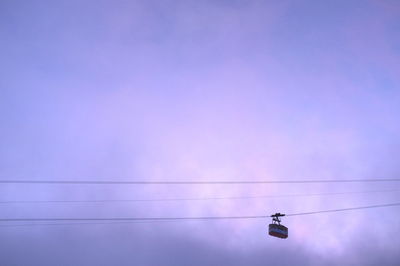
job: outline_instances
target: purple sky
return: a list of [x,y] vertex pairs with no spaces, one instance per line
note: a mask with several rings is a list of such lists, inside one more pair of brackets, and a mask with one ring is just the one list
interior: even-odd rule
[[[224,180],[278,180],[398,178],[400,173],[398,162],[400,141],[400,2],[395,0],[367,1],[192,1],[168,0],[118,1],[35,1],[1,0],[0,5],[0,74],[0,179],[102,180],[167,180],[179,181]],[[289,227],[290,235],[286,241],[267,236],[267,220],[146,224],[0,227],[0,265],[36,265],[40,266],[71,265],[319,265],[400,265],[400,208],[389,208],[309,216],[287,217],[283,223]],[[398,192],[317,197],[177,202],[49,204],[12,204],[0,206],[0,218],[35,217],[101,217],[267,215],[277,212],[289,213],[399,202]],[[355,184],[148,186],[0,185],[0,200],[76,200],[268,195],[399,189],[398,183],[375,183],[371,184]]]

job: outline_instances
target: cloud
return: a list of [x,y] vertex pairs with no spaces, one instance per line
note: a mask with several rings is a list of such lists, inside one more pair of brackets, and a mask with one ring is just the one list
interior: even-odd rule
[[[315,2],[280,2],[182,1],[58,2],[45,1],[38,3],[2,2],[4,40],[0,45],[6,59],[0,64],[5,74],[1,81],[0,176],[5,179],[188,180],[242,180],[362,178],[392,178],[399,172],[397,165],[399,94],[395,89],[399,82],[396,75],[398,52],[393,47],[399,38],[391,32],[396,16],[385,6],[344,1],[327,5]],[[387,264],[396,264],[398,240],[389,237],[399,231],[397,212],[386,209],[379,211],[284,219],[290,230],[290,239],[280,242],[266,236],[267,221],[240,221],[221,223],[186,223],[182,224],[126,226],[0,228],[1,257],[5,264],[76,265],[155,265],[288,264],[305,265],[374,263],[383,259]],[[396,202],[396,193],[343,196],[232,201],[90,205],[2,205],[2,217],[69,217],[231,215],[262,215],[277,212],[298,212]],[[395,184],[307,185],[214,186],[152,186],[2,186],[0,196],[3,200],[24,199],[126,199],[168,197],[238,196],[368,190],[394,188]]]

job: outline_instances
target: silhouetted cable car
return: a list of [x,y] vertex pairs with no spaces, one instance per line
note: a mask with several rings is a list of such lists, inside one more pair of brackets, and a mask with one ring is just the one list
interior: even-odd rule
[[277,213],[273,215],[270,216],[274,219],[272,219],[272,224],[269,224],[269,235],[280,238],[285,239],[288,237],[288,228],[280,224],[281,221],[279,217],[286,216],[283,214]]

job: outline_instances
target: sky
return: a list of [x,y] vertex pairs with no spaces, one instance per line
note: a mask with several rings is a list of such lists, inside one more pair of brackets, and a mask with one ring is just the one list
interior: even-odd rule
[[[45,1],[1,0],[0,8],[0,180],[12,180],[213,181],[233,181],[398,178],[400,171],[398,163],[400,142],[400,2],[395,0],[367,1],[327,1],[151,0]],[[289,229],[289,239],[283,240],[268,236],[269,219],[148,223],[13,226],[9,223],[0,223],[0,264],[5,266],[36,265],[167,265],[400,265],[400,209],[394,207],[315,215],[284,217],[283,222]],[[0,184],[0,201],[149,199],[197,197],[225,197],[390,190],[395,191],[324,196],[191,201],[72,203],[24,203],[0,204],[0,218],[231,216],[303,212],[400,202],[398,182],[372,183],[220,185],[56,185]]]

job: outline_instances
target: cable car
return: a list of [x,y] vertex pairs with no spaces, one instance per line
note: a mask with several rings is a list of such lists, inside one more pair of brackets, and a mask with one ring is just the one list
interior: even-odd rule
[[269,224],[269,235],[280,238],[285,239],[288,237],[288,228],[283,225],[280,224],[281,220],[279,217],[285,216],[285,214],[277,213],[273,215],[270,216],[273,218],[271,224]]

